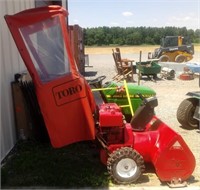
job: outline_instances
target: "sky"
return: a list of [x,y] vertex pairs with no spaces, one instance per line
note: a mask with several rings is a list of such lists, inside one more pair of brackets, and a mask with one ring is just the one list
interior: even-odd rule
[[192,30],[200,29],[200,0],[68,0],[69,22],[70,25],[78,24],[80,27],[87,28],[103,26],[114,27],[112,26],[127,27],[138,27],[142,26],[149,27],[163,27],[170,26],[181,27],[185,27],[188,29],[194,29]]

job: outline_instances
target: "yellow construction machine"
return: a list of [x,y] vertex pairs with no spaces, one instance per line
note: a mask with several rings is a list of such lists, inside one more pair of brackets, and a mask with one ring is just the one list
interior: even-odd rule
[[175,62],[180,63],[190,61],[193,57],[194,51],[194,47],[189,37],[177,36],[167,36],[163,38],[162,37],[160,47],[156,49],[155,50],[153,53],[149,52],[148,57],[150,59],[159,59],[159,62]]

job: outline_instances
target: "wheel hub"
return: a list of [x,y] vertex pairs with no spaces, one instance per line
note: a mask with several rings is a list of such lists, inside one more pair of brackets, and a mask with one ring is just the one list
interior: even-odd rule
[[124,178],[128,178],[134,176],[137,170],[137,166],[136,162],[133,159],[127,158],[120,160],[117,165],[116,167],[116,171],[119,176]]

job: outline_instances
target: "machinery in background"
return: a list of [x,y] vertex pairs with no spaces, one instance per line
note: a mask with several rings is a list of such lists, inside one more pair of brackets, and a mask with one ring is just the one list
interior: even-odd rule
[[189,92],[185,95],[189,96],[189,97],[183,100],[180,104],[177,111],[177,119],[182,126],[182,127],[190,129],[199,127],[200,123],[200,109],[199,105],[200,97],[200,93],[199,91],[197,92]]
[[136,66],[139,71],[139,78],[143,78],[141,77],[146,76],[150,79],[153,78],[155,81],[157,78],[157,74],[159,74],[161,70],[161,66],[158,64],[158,60],[153,59],[151,60],[139,62],[136,62]]
[[[186,95],[189,97],[185,99],[180,103],[180,104],[177,110],[177,119],[182,126],[184,128],[188,129],[199,128],[200,130],[200,91],[195,91],[197,92],[188,92]],[[199,77],[199,88],[200,86],[200,75]]]
[[194,51],[194,47],[189,38],[190,37],[176,36],[167,36],[163,38],[162,37],[160,47],[156,49],[155,50],[153,53],[149,52],[148,57],[150,59],[159,59],[159,62],[175,62],[180,63],[190,61],[193,57]]

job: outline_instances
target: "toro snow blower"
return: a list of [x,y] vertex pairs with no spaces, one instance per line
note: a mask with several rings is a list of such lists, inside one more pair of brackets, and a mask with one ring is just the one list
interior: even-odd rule
[[[144,104],[137,109],[129,124],[125,122],[120,107],[115,103],[104,103],[97,106],[90,88],[85,79],[80,74],[77,69],[70,47],[68,33],[65,19],[68,13],[61,6],[49,6],[22,11],[23,12],[10,16],[4,16],[19,51],[32,78],[35,88],[38,101],[51,142],[52,146],[56,148],[62,147],[74,142],[99,139],[98,140],[102,146],[100,153],[101,161],[107,165],[108,171],[114,181],[125,184],[135,182],[141,175],[145,168],[145,162],[151,162],[154,166],[157,174],[160,180],[166,182],[179,186],[190,177],[195,167],[195,158],[181,136],[169,127],[154,115],[154,107],[158,105],[156,97],[143,100]],[[127,90],[127,86],[125,82],[124,86]],[[128,98],[130,105],[130,96]]]

